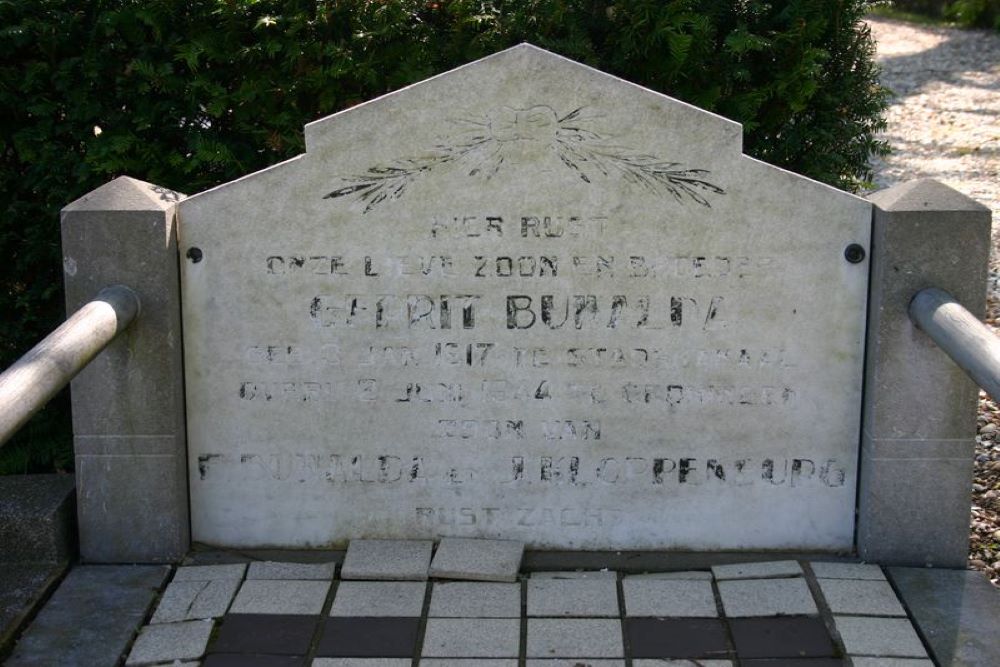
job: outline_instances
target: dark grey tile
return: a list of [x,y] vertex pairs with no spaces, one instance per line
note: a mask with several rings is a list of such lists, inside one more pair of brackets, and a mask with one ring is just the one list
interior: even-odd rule
[[764,658],[822,658],[836,656],[835,646],[823,621],[817,618],[799,617],[772,618],[746,618],[729,620],[730,627],[737,654],[741,659]]
[[778,659],[764,659],[742,660],[740,663],[742,667],[846,667],[847,663],[843,659],[837,658],[780,658]]
[[308,651],[320,618],[316,616],[264,614],[232,614],[225,616],[215,639],[209,645],[208,652],[212,654],[262,654],[296,656],[304,656]]
[[306,658],[302,656],[268,655],[228,654],[211,654],[201,663],[201,667],[306,667]]
[[724,622],[719,619],[687,618],[626,618],[625,623],[627,641],[633,658],[708,658],[723,659],[732,656]]
[[316,655],[320,657],[412,657],[415,651],[420,618],[378,617],[336,617],[326,619]]

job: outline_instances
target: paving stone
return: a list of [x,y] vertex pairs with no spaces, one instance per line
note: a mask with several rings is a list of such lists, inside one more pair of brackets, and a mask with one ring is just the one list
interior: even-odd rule
[[834,616],[835,624],[848,654],[884,657],[909,657],[926,658],[927,653],[915,631],[907,619],[846,616]]
[[[201,667],[306,667],[307,663],[305,656],[267,655],[223,654],[211,654],[201,663]],[[177,667],[175,663],[171,663],[168,667]]]
[[616,581],[607,578],[593,579],[532,579],[527,582],[527,616],[606,617],[616,617],[620,616]]
[[488,618],[521,618],[521,584],[504,583],[456,582],[434,583],[429,611],[429,617]]
[[721,619],[672,619],[650,618],[626,618],[625,629],[633,658],[669,658],[718,659],[730,657],[732,652],[730,647],[725,624]]
[[740,660],[741,667],[847,667],[848,663],[844,660],[840,658],[784,658],[780,659],[760,659]]
[[518,659],[483,659],[429,658],[422,658],[420,661],[420,667],[518,667]]
[[209,648],[209,653],[242,654],[260,653],[282,655],[305,655],[308,651],[320,617],[291,614],[229,614],[223,620],[220,628]]
[[213,621],[197,620],[177,623],[152,625],[144,627],[133,645],[125,664],[129,666],[200,658],[205,652],[213,627]]
[[388,658],[412,658],[415,652],[420,618],[327,618],[323,621],[324,627],[316,652],[317,657]]
[[608,579],[617,580],[617,572],[606,570],[594,570],[590,571],[541,571],[531,573],[530,579],[573,579],[577,580],[581,579],[594,580],[592,579],[603,580]]
[[719,617],[711,581],[641,579],[625,578],[623,582],[625,612],[627,616],[684,617]]
[[526,667],[625,667],[625,660],[601,659],[569,658],[567,659],[530,659],[526,661]]
[[854,657],[851,657],[853,667],[934,667],[933,661],[929,659],[903,658]]
[[766,658],[811,658],[832,657],[836,655],[835,646],[822,619],[795,617],[793,618],[738,618],[730,619],[729,623],[731,634],[737,654],[740,659]]
[[322,610],[331,582],[303,581],[259,581],[244,581],[231,607],[231,613],[240,614],[319,614]]
[[845,579],[868,580],[887,580],[880,566],[873,564],[818,562],[811,562],[810,565],[816,577],[822,579]]
[[166,566],[123,566],[83,565],[72,569],[26,630],[12,653],[4,663],[7,667],[50,667],[54,665],[115,665],[127,650],[153,603],[155,596],[171,570]]
[[347,580],[357,579],[374,580],[409,580],[422,581],[427,580],[433,546],[433,542],[418,540],[351,540],[341,568],[341,578]]
[[798,561],[779,561],[712,566],[712,572],[718,581],[737,579],[755,579],[800,576],[804,574]]
[[419,617],[422,613],[427,584],[423,582],[399,581],[380,582],[366,581],[342,581],[336,590],[330,616],[345,617]]
[[159,663],[155,667],[204,667],[203,663],[196,661],[172,661],[168,663]]
[[729,660],[707,660],[699,659],[695,660],[683,659],[676,660],[672,659],[640,659],[632,661],[633,667],[663,667],[667,666],[672,667],[734,667],[734,663]]
[[548,619],[530,618],[527,622],[527,658],[565,658],[588,657],[601,658],[605,657],[616,658],[624,656],[621,621],[617,619]]
[[804,615],[818,615],[818,609],[805,580],[800,578],[770,579],[727,581],[718,582],[718,586],[726,616],[731,617]]
[[844,615],[905,616],[905,612],[890,584],[886,581],[861,580],[822,579],[818,582],[825,599],[833,614]]
[[520,641],[520,619],[468,619],[428,618],[423,644],[422,655],[430,657],[507,658],[518,656]]
[[626,575],[623,579],[646,580],[683,580],[706,581],[712,581],[714,578],[712,573],[708,571],[683,571],[679,572],[654,572],[630,575]]
[[410,667],[413,661],[408,658],[315,658],[312,663],[312,667]]
[[183,566],[178,568],[174,575],[172,581],[204,581],[237,579],[242,580],[248,566],[244,563],[235,563],[233,564],[209,565]]
[[225,614],[240,584],[239,580],[229,580],[201,581],[183,581],[170,583],[164,593],[151,620],[152,624],[211,618],[216,618]]
[[437,578],[505,582],[516,582],[519,571],[525,545],[519,541],[458,538],[442,538],[430,566],[430,576]]
[[298,563],[267,561],[250,563],[246,576],[247,580],[332,580],[335,574],[336,564],[332,562],[324,563]]

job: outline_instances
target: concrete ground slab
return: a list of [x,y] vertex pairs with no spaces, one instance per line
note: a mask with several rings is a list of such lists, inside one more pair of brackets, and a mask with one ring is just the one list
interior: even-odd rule
[[423,646],[422,655],[429,657],[491,658],[518,658],[520,642],[520,619],[460,619],[430,618],[427,623]]
[[0,562],[0,662],[11,646],[13,641],[27,620],[57,584],[67,568],[67,564],[4,562]]
[[800,576],[804,573],[798,562],[793,560],[779,561],[712,566],[712,572],[718,581],[738,579],[753,579]]
[[562,619],[530,618],[527,625],[527,658],[619,658],[624,656],[621,621],[617,619]]
[[311,664],[311,667],[410,667],[413,660],[406,658],[315,658]]
[[630,616],[681,617],[715,617],[719,616],[711,581],[638,579],[629,577],[623,580],[625,615]]
[[617,587],[617,582],[609,579],[553,579],[530,579],[527,583],[527,616],[532,617],[616,617],[620,615]]
[[680,571],[678,572],[653,572],[630,575],[626,575],[623,579],[648,580],[680,580],[703,581],[711,581],[715,578],[710,571]]
[[518,660],[513,658],[503,659],[486,659],[440,658],[422,658],[420,661],[420,667],[518,667]]
[[896,618],[880,618],[853,616],[835,616],[835,624],[848,654],[861,656],[884,657],[910,657],[923,658],[927,657],[927,652],[908,620]]
[[517,541],[459,538],[442,538],[430,566],[430,576],[435,578],[503,582],[516,582],[524,550],[524,544]]
[[632,661],[633,667],[734,667],[734,663],[728,660],[682,659],[640,659]]
[[202,581],[225,580],[242,580],[248,566],[244,563],[235,563],[233,564],[184,566],[178,568],[173,577],[173,581]]
[[784,579],[759,579],[724,581],[717,583],[726,615],[730,617],[744,617],[794,615],[818,615],[818,609],[807,584],[804,578],[788,578]]
[[169,571],[167,566],[97,566],[77,566],[70,572],[25,632],[4,664],[8,667],[50,667],[54,665],[115,665],[127,652],[131,641],[150,608]]
[[625,660],[569,658],[571,659],[530,659],[526,661],[526,667],[625,667]]
[[416,540],[351,540],[341,570],[341,577],[346,580],[401,580],[422,581],[427,580],[433,546],[432,541]]
[[521,618],[521,584],[482,582],[439,582],[434,583],[428,617],[493,618]]
[[818,583],[825,599],[832,613],[838,615],[863,615],[904,617],[906,613],[889,583],[885,581],[833,579],[821,579]]
[[970,667],[974,665],[1000,665],[1000,592],[992,586],[980,572],[918,568],[891,568],[887,571],[900,596],[928,644],[935,660],[943,667]]
[[327,593],[331,584],[327,582],[309,581],[244,581],[229,611],[236,614],[319,614],[323,607]]
[[822,579],[845,579],[886,581],[886,579],[881,567],[875,564],[848,563],[836,562],[811,562],[810,565],[816,577]]
[[345,581],[340,583],[335,593],[334,601],[329,616],[352,617],[421,617],[427,585],[425,582],[395,581],[382,582],[367,581]]
[[934,667],[934,662],[929,659],[891,658],[863,657],[852,657],[853,667]]
[[535,579],[585,579],[589,580],[598,579],[604,579],[617,580],[617,572],[613,571],[605,570],[573,571],[568,570],[566,571],[539,571],[531,573],[530,578]]
[[125,666],[144,665],[200,658],[205,652],[213,627],[213,621],[197,620],[177,623],[171,623],[148,626],[144,627],[136,640],[126,661]]
[[264,561],[250,563],[245,577],[249,580],[322,580],[329,581],[334,578],[336,563],[332,562],[320,563],[304,563]]
[[201,581],[182,581],[169,584],[158,604],[150,623],[167,623],[219,617],[225,614],[240,584],[237,580]]

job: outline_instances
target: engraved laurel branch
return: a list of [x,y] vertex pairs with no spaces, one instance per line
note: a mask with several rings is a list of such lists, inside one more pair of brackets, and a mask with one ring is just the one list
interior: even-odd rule
[[452,142],[436,145],[424,155],[397,159],[388,164],[372,166],[365,173],[341,178],[343,185],[325,195],[326,200],[353,195],[366,206],[363,212],[367,213],[385,201],[400,198],[414,180],[442,165],[466,163],[469,177],[492,178],[509,158],[512,145],[531,143],[541,144],[554,152],[563,164],[589,185],[598,174],[606,179],[616,175],[655,194],[672,196],[679,204],[689,200],[706,207],[711,207],[710,196],[726,194],[724,189],[706,179],[709,170],[683,168],[681,164],[611,143],[598,133],[584,126],[595,117],[588,117],[584,106],[560,117],[550,106],[538,105],[525,109],[505,107],[480,120],[458,120],[465,130],[455,136]]

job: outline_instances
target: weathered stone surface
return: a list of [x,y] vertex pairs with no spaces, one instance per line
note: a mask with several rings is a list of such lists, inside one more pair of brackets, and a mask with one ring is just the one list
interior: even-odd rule
[[422,613],[427,584],[422,582],[412,582],[406,581],[394,582],[343,581],[338,585],[330,613],[331,616],[361,617],[419,617]]
[[844,260],[844,247],[870,239],[870,203],[742,156],[740,125],[530,46],[522,45],[307,126],[305,155],[190,198],[179,204],[194,539],[214,544],[245,547],[331,545],[353,538],[504,537],[542,548],[849,549],[852,545],[867,268]]
[[175,623],[153,625],[144,627],[133,645],[125,664],[129,666],[159,663],[198,658],[204,654],[213,626],[212,620],[197,620]]
[[341,570],[341,577],[346,580],[355,579],[408,580],[422,581],[427,580],[433,546],[433,542],[418,540],[351,540]]
[[72,381],[73,422],[76,453],[76,477],[81,556],[89,562],[169,562],[181,559],[189,546],[189,524],[180,302],[174,205],[184,196],[167,189],[122,176],[65,207],[62,213],[62,243],[67,312],[74,312],[106,286],[124,284],[139,294],[142,311],[134,323]]
[[505,582],[513,582],[517,580],[524,549],[524,543],[507,540],[495,540],[460,538],[443,538],[439,545],[430,566],[430,576],[434,578]]
[[225,614],[240,584],[238,580],[218,580],[216,581],[176,581],[171,583],[165,591],[150,622],[154,624],[159,623],[170,623],[197,619],[218,618]]
[[927,653],[908,619],[892,618],[877,618],[857,616],[835,616],[835,625],[843,641],[846,652],[850,654],[884,657],[926,657]]
[[852,661],[853,667],[934,667],[934,662],[928,659],[894,658],[864,657],[852,657]]
[[521,584],[470,582],[447,582],[434,584],[429,610],[429,617],[500,618],[521,618]]
[[864,615],[905,617],[906,613],[888,582],[884,581],[850,580],[819,580],[819,586],[832,613],[842,615]]
[[788,578],[786,579],[767,579],[728,581],[719,582],[718,587],[726,616],[733,617],[744,617],[790,615],[818,615],[818,609],[807,584],[803,578]]
[[244,581],[231,607],[231,613],[238,614],[320,614],[331,583],[315,581]]
[[410,667],[412,660],[404,658],[316,658],[312,663],[311,667]]
[[797,561],[775,561],[767,562],[726,565],[712,567],[712,572],[718,581],[736,579],[757,579],[796,576],[800,576],[804,573]]
[[871,288],[869,307],[859,502],[857,549],[863,559],[883,563],[963,567],[967,558],[969,514],[977,389],[972,381],[910,321],[907,308],[916,291],[931,286],[946,290],[974,314],[985,311],[985,283],[990,241],[990,210],[948,187],[932,180],[919,180],[876,193],[869,198],[875,204]]
[[811,562],[810,566],[817,579],[847,579],[862,580],[885,581],[885,576],[880,566],[873,564],[826,562]]
[[[518,663],[517,659],[472,659],[448,658],[421,658],[420,663],[421,667],[517,667]],[[366,667],[361,664],[356,667]]]
[[242,580],[247,569],[247,563],[233,563],[230,564],[183,566],[178,568],[173,577],[174,582],[186,581]]
[[568,571],[540,571],[531,573],[530,578],[535,579],[578,580],[617,580],[617,572],[606,570],[580,571]]
[[115,665],[122,659],[170,570],[163,566],[78,566],[70,572],[24,633],[5,663],[9,667],[50,667],[54,665]]
[[623,584],[625,615],[629,616],[680,617],[715,617],[719,616],[711,582],[705,581],[675,580],[639,580],[632,578],[624,578]]
[[424,638],[422,655],[430,657],[471,657],[492,658],[517,657],[519,652],[520,619],[454,619],[432,618],[427,620],[427,626]]
[[527,583],[527,616],[607,617],[616,617],[620,615],[616,582],[608,579],[589,580],[585,579],[530,579]]
[[714,577],[712,573],[707,571],[681,571],[677,572],[654,572],[631,575],[627,575],[624,579],[645,580],[679,580],[702,581],[712,581]]
[[14,562],[0,564],[0,655],[5,655],[24,624],[56,585],[66,568],[67,564]]
[[527,658],[622,657],[624,653],[622,635],[621,621],[616,619],[556,619],[532,618],[527,620]]
[[74,555],[75,543],[75,493],[73,475],[12,475],[0,476],[0,562],[21,562],[26,561],[55,563],[69,560]]
[[633,667],[733,667],[733,662],[728,660],[708,660],[700,659],[696,660],[680,659],[641,659],[637,660],[633,660]]
[[1000,595],[980,572],[916,568],[889,568],[889,575],[923,636],[927,641],[937,663],[943,667],[965,667],[1000,664],[1000,643],[996,640],[1000,635]]
[[248,580],[333,580],[336,568],[336,563],[297,563],[264,561],[251,563],[246,576]]
[[[572,658],[568,659],[528,659],[526,662],[526,667],[625,667],[625,661],[621,660],[593,659]],[[633,661],[634,665],[640,661]]]

